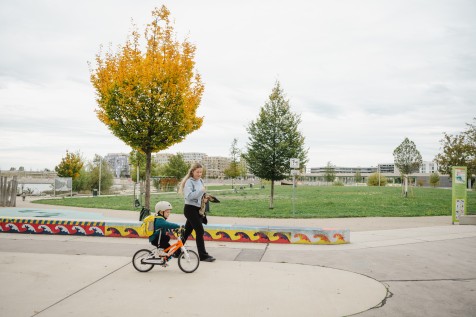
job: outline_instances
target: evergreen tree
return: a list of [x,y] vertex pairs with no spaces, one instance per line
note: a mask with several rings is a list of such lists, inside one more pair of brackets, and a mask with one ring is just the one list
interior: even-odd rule
[[269,99],[261,109],[257,120],[251,122],[247,128],[249,135],[249,141],[247,145],[247,152],[244,156],[250,170],[255,175],[263,179],[271,181],[271,192],[269,206],[270,210],[274,208],[273,202],[274,198],[274,182],[284,179],[290,174],[290,158],[299,158],[301,170],[307,162],[307,151],[304,147],[304,137],[298,129],[301,120],[300,116],[291,112],[289,101],[285,99],[281,87],[278,81],[270,94]]

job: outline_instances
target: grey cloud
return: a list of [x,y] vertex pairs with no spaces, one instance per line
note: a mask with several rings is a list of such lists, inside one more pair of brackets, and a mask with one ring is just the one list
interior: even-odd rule
[[[182,34],[189,32],[191,41],[197,44],[197,66],[206,85],[199,114],[205,117],[204,125],[176,147],[184,151],[199,151],[217,155],[227,155],[233,138],[238,137],[243,146],[246,142],[246,125],[258,115],[258,110],[266,102],[276,79],[280,81],[294,112],[303,114],[302,128],[307,144],[317,156],[311,160],[333,161],[340,160],[371,160],[378,156],[386,157],[407,135],[428,153],[437,152],[441,133],[457,131],[474,116],[476,93],[475,85],[476,55],[476,3],[472,1],[437,0],[433,1],[342,1],[344,5],[323,1],[312,2],[298,0],[291,2],[244,0],[238,4],[186,1],[166,2]],[[130,30],[130,21],[133,17],[140,28],[149,21],[151,9],[159,4],[151,0],[134,3],[126,0],[82,1],[27,1],[0,1],[0,40],[3,48],[0,52],[0,138],[0,146],[14,144],[16,140],[6,139],[6,135],[22,138],[24,132],[35,131],[49,142],[47,152],[39,152],[37,142],[28,142],[38,160],[63,155],[66,143],[73,150],[80,149],[87,155],[126,149],[89,110],[94,98],[89,79],[87,61],[92,61],[100,46],[122,44]],[[9,152],[21,159],[27,146],[19,147],[18,152],[9,145]],[[366,150],[355,155],[355,147]],[[0,157],[0,165],[7,165],[4,157]]]

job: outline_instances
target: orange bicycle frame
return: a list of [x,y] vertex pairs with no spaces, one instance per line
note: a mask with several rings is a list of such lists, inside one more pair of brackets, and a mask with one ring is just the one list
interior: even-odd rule
[[175,252],[176,251],[180,249],[184,246],[182,241],[179,237],[177,240],[179,240],[178,241],[167,248],[163,251],[166,252],[168,256],[169,256]]

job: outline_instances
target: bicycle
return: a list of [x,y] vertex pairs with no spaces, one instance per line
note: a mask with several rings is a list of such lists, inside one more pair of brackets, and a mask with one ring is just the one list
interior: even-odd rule
[[160,265],[164,267],[168,267],[168,262],[175,252],[180,249],[180,254],[178,257],[178,265],[181,270],[186,273],[192,273],[198,268],[200,261],[198,254],[192,250],[188,250],[182,242],[182,237],[185,230],[182,226],[181,228],[174,230],[178,236],[177,242],[171,245],[161,253],[158,247],[152,250],[144,249],[139,250],[133,255],[132,262],[133,265],[136,270],[143,273],[148,272],[156,265]]

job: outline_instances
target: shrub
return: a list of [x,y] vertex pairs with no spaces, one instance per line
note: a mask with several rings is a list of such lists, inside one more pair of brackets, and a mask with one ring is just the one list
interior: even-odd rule
[[430,176],[429,181],[431,186],[435,187],[439,185],[440,179],[440,177],[438,173],[432,173]]
[[367,184],[369,186],[379,186],[379,177],[380,179],[380,186],[386,186],[387,182],[387,178],[385,177],[380,173],[373,173],[368,177]]
[[157,179],[153,179],[153,185],[157,190],[164,191],[174,191],[179,181],[177,178],[173,177],[164,177]]

